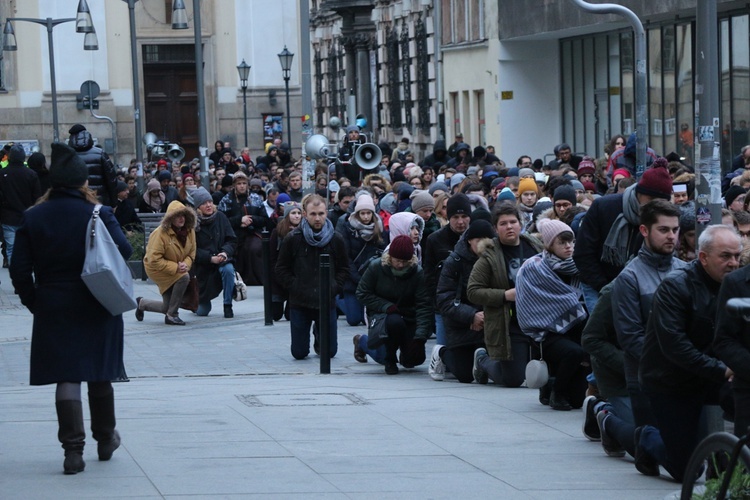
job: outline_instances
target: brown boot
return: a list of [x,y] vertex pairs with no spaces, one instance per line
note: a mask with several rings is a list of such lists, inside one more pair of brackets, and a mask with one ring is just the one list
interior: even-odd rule
[[83,452],[85,444],[85,433],[81,401],[70,400],[56,401],[56,407],[59,427],[58,434],[58,438],[65,452],[64,469],[64,473],[70,475],[85,471],[85,463],[83,459]]

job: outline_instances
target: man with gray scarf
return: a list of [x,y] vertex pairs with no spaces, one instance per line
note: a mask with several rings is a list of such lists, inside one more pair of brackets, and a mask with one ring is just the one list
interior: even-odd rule
[[626,189],[624,193],[605,196],[595,200],[583,219],[578,234],[573,258],[580,272],[587,308],[592,311],[602,287],[615,279],[630,259],[637,254],[643,243],[643,237],[639,231],[640,222],[639,217],[640,207],[654,199],[670,200],[672,192],[672,180],[668,172],[666,159],[658,158],[636,184]]
[[291,353],[295,359],[300,360],[308,356],[310,349],[310,328],[314,322],[314,351],[319,352],[319,328],[320,290],[319,271],[321,254],[330,254],[332,279],[330,321],[330,356],[334,357],[337,351],[337,321],[334,297],[342,292],[344,284],[349,275],[349,263],[344,241],[341,235],[335,232],[333,225],[327,218],[326,201],[316,193],[303,197],[303,218],[299,226],[283,240],[275,269],[278,281],[286,287],[289,294],[290,325],[291,333]]

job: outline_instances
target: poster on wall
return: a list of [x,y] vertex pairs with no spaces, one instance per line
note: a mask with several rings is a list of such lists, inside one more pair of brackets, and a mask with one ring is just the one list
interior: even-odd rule
[[263,114],[263,139],[264,147],[273,143],[275,139],[280,139],[284,142],[283,133],[283,114]]

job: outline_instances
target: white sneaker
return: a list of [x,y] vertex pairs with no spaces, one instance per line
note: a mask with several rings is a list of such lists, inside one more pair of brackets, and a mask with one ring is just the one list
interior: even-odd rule
[[428,372],[431,378],[436,381],[443,381],[445,377],[445,366],[439,354],[440,350],[444,346],[436,344],[432,351]]

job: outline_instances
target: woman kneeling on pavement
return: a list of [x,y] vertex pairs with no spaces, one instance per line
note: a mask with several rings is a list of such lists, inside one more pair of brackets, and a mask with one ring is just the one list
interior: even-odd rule
[[151,300],[140,297],[136,298],[138,305],[135,313],[137,321],[144,321],[144,310],[165,314],[165,325],[186,325],[177,313],[190,281],[189,273],[196,255],[196,240],[194,228],[196,219],[195,212],[178,201],[172,201],[169,206],[160,226],[152,232],[149,238],[144,259],[145,270],[149,278],[156,283],[162,296],[162,301]]
[[[385,365],[385,372],[390,375],[398,374],[397,359],[404,368],[412,368],[425,362],[425,343],[430,334],[433,312],[430,299],[427,295],[424,274],[417,262],[413,242],[409,236],[402,235],[395,238],[379,260],[372,261],[359,282],[356,294],[357,298],[366,308],[368,319],[379,313],[385,314],[385,321],[387,336],[384,344],[375,349],[368,348],[368,335],[355,335],[354,340],[354,358],[365,363],[369,354],[376,362]],[[401,351],[398,359],[396,351]]]

